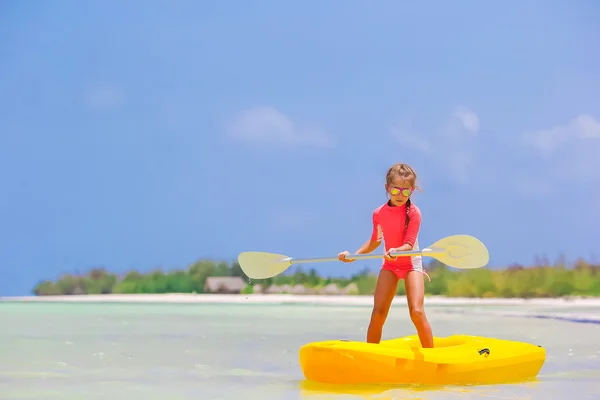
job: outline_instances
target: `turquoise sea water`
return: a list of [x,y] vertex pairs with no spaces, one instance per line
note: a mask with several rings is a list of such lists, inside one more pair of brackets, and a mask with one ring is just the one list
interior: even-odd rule
[[[547,348],[547,360],[536,382],[493,386],[401,387],[368,387],[357,393],[335,393],[305,384],[298,362],[298,348],[308,342],[331,339],[364,340],[371,308],[366,306],[224,304],[135,304],[0,303],[0,399],[129,399],[357,399],[361,398],[384,399],[587,399],[600,398],[600,324],[535,318],[536,313],[550,314],[552,310],[548,306],[541,310],[528,306],[508,307],[430,306],[426,308],[435,335],[470,334],[530,342]],[[415,334],[404,305],[394,305],[384,330],[384,339]],[[587,308],[571,312],[600,317],[600,309]],[[571,311],[561,308],[561,317]],[[526,316],[505,315],[518,312]]]

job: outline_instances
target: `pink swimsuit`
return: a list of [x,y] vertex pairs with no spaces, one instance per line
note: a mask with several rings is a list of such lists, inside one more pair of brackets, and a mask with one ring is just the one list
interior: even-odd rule
[[[384,240],[386,251],[392,248],[396,248],[406,244],[410,244],[414,250],[419,250],[418,239],[418,234],[421,222],[421,213],[418,207],[411,203],[409,214],[410,219],[407,227],[405,229],[406,219],[406,204],[399,207],[390,206],[387,202],[375,210],[372,217],[373,221],[372,241],[379,241]],[[396,274],[399,279],[404,279],[409,271],[418,271],[423,273],[429,277],[423,269],[422,262],[422,256],[400,256],[393,261],[383,260],[382,269],[390,270]]]

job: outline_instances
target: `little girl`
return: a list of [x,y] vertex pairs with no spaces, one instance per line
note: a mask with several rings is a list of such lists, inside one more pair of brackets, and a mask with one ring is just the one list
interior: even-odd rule
[[[385,250],[384,260],[377,281],[374,297],[374,305],[368,330],[367,343],[379,343],[382,335],[382,329],[386,319],[400,279],[404,280],[410,317],[416,329],[423,348],[433,348],[433,338],[431,328],[424,311],[424,283],[422,261],[422,256],[407,256],[391,257],[390,253],[401,251],[418,250],[418,236],[421,220],[421,214],[419,208],[411,203],[410,196],[416,188],[416,174],[412,168],[405,164],[395,164],[388,170],[385,188],[389,198],[387,202],[376,209],[372,214],[373,228],[370,239],[356,251],[356,254],[370,253],[379,247],[381,241],[385,240]],[[338,254],[339,261],[352,262],[356,260],[345,258],[351,254],[347,250]]]

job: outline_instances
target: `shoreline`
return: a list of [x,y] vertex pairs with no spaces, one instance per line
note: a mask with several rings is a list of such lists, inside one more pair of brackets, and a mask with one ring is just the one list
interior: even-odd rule
[[[167,293],[169,294],[117,294],[93,295],[30,296],[0,297],[0,303],[16,302],[57,303],[166,303],[209,304],[302,304],[372,306],[373,302],[373,296],[367,295],[309,295],[275,294],[199,294]],[[578,297],[562,298],[532,298],[528,299],[516,298],[452,298],[440,296],[425,296],[425,306],[471,306],[475,305],[490,306],[505,306],[534,305],[560,307],[600,307],[600,298],[582,298]],[[396,296],[392,304],[406,304],[406,296]]]

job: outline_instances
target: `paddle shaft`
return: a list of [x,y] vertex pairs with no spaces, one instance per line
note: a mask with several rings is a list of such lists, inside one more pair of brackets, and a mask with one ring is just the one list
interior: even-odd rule
[[[390,253],[391,256],[426,256],[435,257],[437,255],[445,253],[443,249],[426,248],[422,250],[418,250],[395,252]],[[339,261],[337,257],[323,257],[299,259],[287,258],[281,260],[291,263],[289,264],[308,263]],[[371,259],[383,258],[385,254],[351,254],[346,256],[346,259],[356,260]]]

